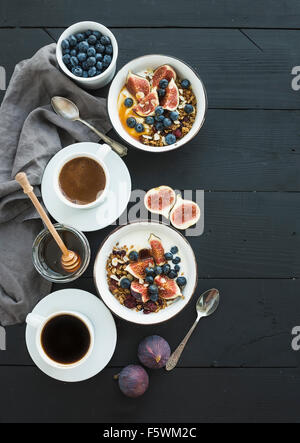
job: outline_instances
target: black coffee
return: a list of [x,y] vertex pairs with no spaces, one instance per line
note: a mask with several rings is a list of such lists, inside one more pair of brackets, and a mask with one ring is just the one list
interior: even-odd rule
[[41,343],[44,351],[50,359],[62,364],[70,364],[75,363],[82,359],[89,350],[91,339],[89,331],[85,323],[75,316],[68,314],[61,314],[49,320],[44,327],[41,334]]

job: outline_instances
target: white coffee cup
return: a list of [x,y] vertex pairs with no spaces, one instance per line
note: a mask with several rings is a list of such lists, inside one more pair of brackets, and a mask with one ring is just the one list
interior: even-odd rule
[[[58,311],[46,317],[32,313],[28,314],[26,319],[26,323],[32,327],[36,329],[36,338],[35,343],[38,351],[42,359],[48,364],[53,367],[61,369],[69,369],[74,368],[80,365],[85,362],[93,351],[94,343],[94,329],[92,324],[88,318],[84,315],[78,312],[72,311]],[[90,338],[90,343],[89,348],[81,359],[73,363],[67,364],[61,363],[54,360],[48,356],[44,349],[42,345],[42,333],[44,328],[47,323],[56,317],[61,315],[69,315],[77,318],[83,322],[87,328],[89,332]]]
[[[86,209],[93,208],[97,206],[104,201],[107,195],[110,183],[110,175],[107,167],[104,161],[105,158],[108,153],[111,152],[111,148],[108,145],[104,144],[99,146],[99,155],[83,151],[79,153],[65,155],[60,161],[56,168],[54,175],[54,190],[58,198],[65,204],[73,208],[80,209]],[[59,176],[62,169],[65,164],[74,159],[80,157],[87,157],[92,159],[96,161],[103,170],[105,174],[106,180],[105,187],[102,192],[96,200],[90,203],[81,205],[72,202],[66,198],[61,189],[59,183]]]

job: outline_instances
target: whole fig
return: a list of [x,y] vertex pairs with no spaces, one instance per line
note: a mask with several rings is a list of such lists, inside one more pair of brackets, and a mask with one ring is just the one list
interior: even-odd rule
[[147,373],[143,367],[139,365],[129,365],[124,368],[119,375],[118,380],[120,389],[123,393],[125,395],[129,397],[135,398],[140,396],[144,394],[147,389],[149,385],[149,378]]
[[138,350],[138,357],[141,363],[145,366],[152,369],[157,369],[161,368],[165,366],[170,356],[171,352],[170,347],[167,341],[163,338],[157,335],[153,335],[145,338],[139,345]]

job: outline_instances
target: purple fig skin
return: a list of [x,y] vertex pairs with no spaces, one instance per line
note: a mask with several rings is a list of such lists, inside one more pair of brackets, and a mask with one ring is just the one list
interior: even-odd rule
[[170,346],[167,341],[163,338],[157,335],[153,335],[145,338],[140,344],[138,348],[138,357],[141,363],[145,366],[151,369],[157,369],[161,368],[165,366],[170,356],[171,352]]
[[148,388],[149,384],[149,377],[147,373],[143,367],[139,365],[129,365],[124,368],[119,375],[119,379],[118,380],[120,389],[124,395],[133,398],[139,397],[139,396],[143,395]]

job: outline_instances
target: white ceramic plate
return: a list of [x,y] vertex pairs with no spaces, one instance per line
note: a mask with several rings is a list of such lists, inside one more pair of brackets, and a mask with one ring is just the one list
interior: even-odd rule
[[51,293],[39,302],[35,307],[33,313],[45,316],[51,315],[55,312],[63,310],[77,311],[85,315],[91,322],[94,328],[95,334],[95,341],[93,351],[86,361],[77,367],[66,369],[55,368],[47,364],[41,357],[37,349],[35,341],[36,337],[34,328],[28,325],[26,328],[26,342],[29,353],[32,359],[39,369],[52,378],[66,382],[76,382],[85,380],[94,376],[102,370],[108,363],[111,359],[115,349],[117,337],[115,322],[110,312],[100,300],[95,296],[85,291],[77,289],[65,289]]
[[[200,78],[194,70],[182,61],[176,58],[168,56],[167,55],[146,55],[135,59],[126,64],[116,75],[110,87],[107,103],[109,116],[113,127],[118,134],[129,144],[137,148],[145,151],[159,153],[169,151],[178,148],[191,140],[198,132],[204,123],[207,106],[207,98],[204,86]],[[130,136],[123,127],[119,118],[117,103],[119,94],[125,83],[129,71],[136,73],[142,72],[149,68],[154,69],[164,64],[168,64],[174,68],[181,79],[188,79],[191,83],[192,88],[197,100],[197,111],[195,121],[189,133],[172,145],[161,147],[154,147],[145,145]]]
[[72,208],[64,204],[56,195],[53,188],[53,179],[56,169],[62,158],[68,154],[73,154],[83,152],[88,152],[99,155],[101,152],[101,145],[91,142],[75,143],[67,147],[58,152],[50,161],[46,167],[43,176],[41,189],[44,203],[47,209],[54,219],[60,223],[72,226],[81,231],[94,231],[105,228],[114,222],[125,210],[129,201],[131,193],[131,180],[129,172],[123,160],[117,154],[112,151],[105,156],[105,162],[110,174],[110,187],[105,201],[94,208],[86,209],[80,209]]
[[[197,265],[194,253],[189,243],[178,231],[164,224],[153,222],[135,222],[116,229],[105,239],[98,252],[94,266],[94,279],[96,287],[103,301],[115,314],[123,319],[134,323],[143,324],[154,324],[163,322],[177,315],[189,302],[195,290],[197,283]],[[173,246],[177,246],[179,250],[178,255],[182,259],[180,264],[181,270],[187,279],[187,284],[183,291],[184,299],[179,298],[174,303],[162,310],[156,313],[146,314],[129,309],[119,303],[109,290],[106,279],[106,261],[114,246],[119,242],[120,247],[127,245],[129,248],[132,244],[138,249],[149,247],[148,239],[151,233],[161,238],[166,252]]]

